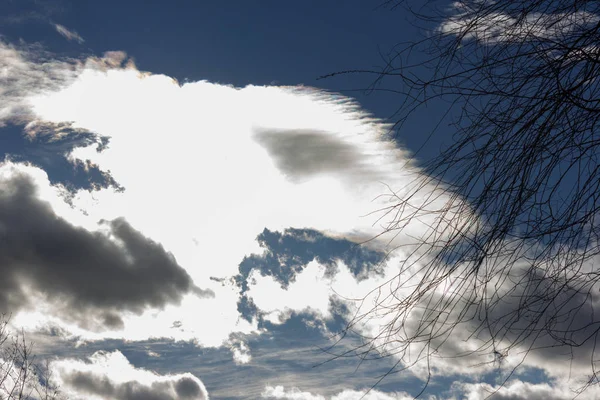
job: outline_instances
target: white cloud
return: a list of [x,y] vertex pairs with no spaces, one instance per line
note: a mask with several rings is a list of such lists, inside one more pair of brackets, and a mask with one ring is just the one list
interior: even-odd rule
[[58,24],[54,24],[54,27],[57,32],[68,40],[71,41],[75,41],[81,44],[85,41],[84,40],[78,33],[72,30],[67,29],[65,26]]
[[[63,189],[51,185],[42,170],[22,166],[37,184],[40,199],[49,202],[55,215],[72,225],[97,232],[98,221],[125,217],[131,225],[169,250],[198,286],[213,289],[215,298],[182,297],[180,304],[170,304],[140,313],[122,313],[123,329],[106,330],[88,329],[51,312],[42,301],[29,313],[20,313],[13,321],[30,329],[58,326],[86,341],[117,337],[136,341],[153,337],[171,337],[177,340],[193,340],[204,346],[230,345],[236,363],[248,363],[251,357],[245,342],[231,342],[232,332],[255,333],[258,327],[241,319],[237,309],[239,288],[208,278],[233,276],[244,256],[261,251],[254,238],[265,228],[283,231],[286,227],[309,228],[357,241],[376,235],[394,221],[397,203],[421,175],[402,151],[383,138],[388,126],[367,116],[351,99],[309,88],[255,87],[236,88],[202,81],[180,85],[170,77],[139,72],[120,51],[74,63],[41,59],[35,52],[0,43],[0,74],[11,86],[0,98],[0,121],[30,122],[28,134],[46,134],[55,127],[57,137],[65,124],[111,138],[107,149],[99,153],[96,145],[76,149],[67,156],[74,161],[90,161],[109,173],[125,188],[124,192],[109,188],[93,192],[79,190],[66,203]],[[432,295],[433,304],[456,293],[459,307],[442,318],[416,311],[397,319],[398,301],[411,294],[411,285],[422,279],[424,259],[399,274],[410,252],[403,248],[395,252],[381,275],[359,281],[341,262],[337,276],[325,276],[325,268],[315,261],[301,271],[285,291],[273,278],[251,274],[248,295],[271,321],[282,322],[294,311],[310,310],[323,318],[330,318],[330,299],[365,299],[361,309],[351,306],[348,316],[357,311],[359,316],[353,328],[367,337],[374,337],[389,327],[393,338],[376,341],[383,353],[405,356],[405,364],[417,363],[411,371],[420,377],[458,374],[476,376],[496,370],[511,371],[529,354],[524,364],[544,369],[553,379],[572,375],[577,378],[589,373],[591,342],[566,355],[562,348],[529,349],[529,340],[498,356],[492,351],[503,348],[507,341],[490,342],[475,320],[448,330],[466,300],[460,298],[462,287],[449,276]],[[461,388],[475,398],[494,389],[501,398],[561,395],[578,382],[554,384],[510,383],[503,388],[466,384]],[[368,244],[380,249],[415,243],[418,237],[430,234],[435,222],[427,213],[412,219],[400,236],[394,231]],[[432,188],[405,205],[409,213],[419,208],[440,209],[449,199]],[[275,398],[322,399],[326,397],[279,386],[265,389],[265,394]],[[495,17],[485,24],[499,41],[521,33],[509,30]],[[91,390],[117,391],[142,378],[118,381],[110,377],[104,386],[81,384]],[[422,317],[432,321],[421,340],[404,347],[407,335],[414,334]],[[519,289],[505,302],[500,302],[492,317],[517,310]],[[505,294],[516,288],[510,281],[487,283]],[[373,391],[365,398],[380,399],[402,398],[403,394],[387,394]],[[91,364],[121,362],[117,356],[100,355]],[[343,391],[331,399],[352,399],[364,392]],[[450,21],[447,32],[461,28],[460,21]],[[431,348],[426,335],[438,331]],[[434,350],[430,365],[423,356]],[[152,387],[152,378],[140,387]],[[477,353],[481,345],[489,351]],[[105,376],[97,370],[94,376]]]
[[[333,236],[362,240],[380,233],[394,218],[380,209],[394,206],[413,181],[421,176],[402,151],[384,137],[388,126],[370,117],[348,98],[308,88],[272,87],[233,87],[203,82],[180,85],[170,77],[139,72],[123,53],[107,53],[102,59],[92,58],[72,65],[74,80],[64,81],[60,90],[39,90],[35,82],[25,88],[18,99],[30,123],[29,134],[36,135],[36,127],[42,127],[45,135],[51,127],[67,123],[74,129],[88,130],[111,139],[108,147],[101,152],[96,151],[98,144],[76,149],[67,156],[72,160],[89,161],[111,175],[126,190],[104,189],[93,192],[80,190],[70,198],[72,220],[99,221],[123,217],[137,229],[172,253],[198,286],[212,289],[216,297],[208,299],[186,296],[179,306],[167,305],[162,310],[121,316],[124,330],[92,332],[37,312],[21,317],[20,322],[30,327],[60,324],[83,339],[120,338],[135,340],[156,337],[195,340],[201,345],[217,346],[227,341],[232,332],[252,332],[257,328],[241,319],[237,310],[238,288],[210,280],[211,276],[224,277],[235,275],[244,256],[260,250],[254,238],[265,228],[278,231],[289,227],[317,229]],[[385,235],[369,245],[381,248],[416,242],[418,236],[429,234],[434,217],[422,215],[411,223],[406,235]],[[431,207],[443,207],[448,199],[431,190],[433,199],[415,198],[405,207],[414,210],[426,203]],[[312,307],[324,310],[330,292],[323,290]],[[329,162],[324,147],[346,167],[342,169]],[[266,309],[282,306],[273,298],[260,304]],[[24,71],[36,70],[35,61],[26,61]],[[16,52],[17,60],[26,60],[26,54]],[[289,307],[299,307],[288,294]],[[57,70],[69,69],[60,63]]]
[[240,340],[233,340],[230,345],[230,349],[232,353],[233,359],[236,365],[242,365],[247,364],[251,361],[252,357],[249,348],[245,342]]
[[[162,220],[142,230],[180,246],[189,247],[193,236],[203,252],[203,260],[226,266],[221,275],[234,272],[243,255],[256,248],[253,239],[263,228],[309,227],[345,236],[366,238],[380,232],[382,221],[375,228],[376,216],[364,216],[396,199],[375,197],[388,192],[382,181],[404,192],[408,182],[418,176],[401,151],[379,137],[387,127],[368,120],[347,100],[311,90],[271,87],[248,87],[241,89],[201,82],[179,86],[170,78],[158,75],[142,75],[134,69],[101,71],[86,69],[73,85],[58,93],[30,99],[38,116],[49,121],[74,121],[74,125],[111,137],[111,144],[105,152],[97,153],[94,147],[75,150],[71,156],[76,159],[89,159],[112,174],[127,190],[121,195],[98,193],[95,198],[111,197],[111,207],[97,203],[96,213],[130,214],[135,220],[148,221],[147,214],[152,206],[173,205],[168,212],[152,214]],[[331,141],[344,144],[358,150],[352,159],[357,164],[373,170],[374,176],[364,176],[345,171],[316,168],[299,182],[277,167],[272,149],[256,138],[256,131],[273,130],[281,143],[290,140],[297,144],[298,131],[309,132],[317,130]],[[427,225],[415,223],[413,234],[425,230]],[[186,240],[173,240],[182,229],[186,229]],[[298,147],[298,151],[309,153],[316,149]],[[130,156],[136,154],[134,169]],[[219,244],[216,237],[228,239]],[[132,204],[148,204],[137,208]]]
[[[467,383],[455,382],[445,397],[425,394],[423,398],[432,400],[436,399],[493,400],[563,400],[572,399],[579,393],[577,387],[571,386],[566,382],[535,383],[525,382],[518,380],[512,380],[502,385],[492,385],[485,383]],[[326,396],[301,390],[295,387],[287,389],[283,386],[266,386],[262,394],[263,398],[270,399],[293,400],[411,400],[415,397],[405,392],[383,392],[376,389],[368,390],[355,390],[347,389],[330,396]],[[596,399],[600,393],[597,387],[592,387],[581,393],[577,398],[588,400]]]
[[[292,311],[311,311],[325,319],[330,318],[329,298],[344,302],[348,307],[346,319],[353,322],[350,331],[358,332],[369,344],[372,337],[374,347],[368,346],[361,350],[371,350],[370,356],[387,355],[402,360],[401,366],[412,366],[408,372],[423,380],[430,376],[435,377],[455,375],[476,380],[485,374],[497,374],[505,377],[525,366],[537,368],[546,372],[550,379],[560,380],[560,387],[577,389],[584,386],[591,367],[589,355],[593,353],[594,340],[584,340],[594,333],[596,325],[589,325],[596,303],[589,300],[584,293],[597,291],[597,285],[576,294],[577,287],[556,298],[556,306],[578,311],[562,316],[560,322],[551,316],[552,304],[534,326],[530,325],[533,317],[527,314],[536,310],[522,305],[521,300],[532,297],[524,286],[497,276],[487,284],[491,299],[502,298],[486,315],[496,332],[494,341],[474,306],[467,308],[466,298],[474,295],[472,283],[462,286],[465,280],[455,278],[463,273],[459,268],[456,274],[450,274],[430,296],[414,301],[415,307],[405,313],[400,313],[401,301],[410,297],[415,286],[423,276],[418,263],[398,276],[398,266],[402,265],[403,257],[400,250],[385,264],[384,273],[358,282],[344,263],[338,263],[339,271],[334,277],[325,276],[325,267],[313,262],[299,273],[286,290],[271,277],[254,276],[247,293],[259,310],[270,313],[267,319],[280,323],[289,317]],[[572,328],[574,333],[565,338],[579,344],[574,347],[558,345],[557,336],[551,337],[544,329],[555,329],[555,336]],[[590,282],[585,278],[597,261],[591,260],[578,271],[579,277],[571,282]],[[532,335],[524,338],[515,346],[511,340],[514,334],[531,328]],[[526,273],[528,265],[519,263],[511,267],[511,274],[518,277]],[[444,300],[454,305],[439,314]],[[348,350],[340,346],[340,353]],[[464,265],[466,272],[471,267]],[[454,294],[454,303],[449,302]],[[492,296],[491,287],[496,291]]]
[[411,400],[415,397],[403,392],[398,392],[388,393],[376,390],[371,390],[367,392],[367,390],[358,391],[356,390],[345,390],[339,393],[329,397],[321,395],[313,394],[309,392],[304,392],[297,388],[286,389],[282,386],[267,386],[262,394],[263,398],[271,399],[294,400],[381,400]]
[[[262,311],[268,313],[273,313],[277,315],[285,315],[285,310],[301,311],[307,309],[310,311],[317,312],[324,317],[329,317],[329,299],[334,294],[331,288],[331,279],[326,276],[326,270],[315,261],[309,264],[302,272],[298,274],[294,282],[286,289],[282,288],[280,283],[276,282],[272,277],[266,277],[256,273],[252,273],[248,280],[251,282],[249,287],[248,296],[252,298],[257,307]],[[277,302],[272,300],[277,298]]]
[[287,390],[282,386],[267,386],[262,394],[262,398],[273,399],[298,400],[325,400],[325,397],[320,395],[314,395],[309,392],[303,392],[296,388],[292,388]]
[[151,371],[135,368],[122,353],[116,351],[111,353],[105,352],[96,352],[85,361],[74,359],[64,359],[55,361],[50,364],[51,371],[62,392],[74,400],[142,400],[208,400],[209,396],[204,384],[193,374],[159,375]]
[[395,392],[389,393],[383,392],[376,390],[372,390],[367,393],[366,389],[362,391],[351,390],[346,390],[332,397],[331,396],[331,400],[409,400],[414,399],[414,397],[404,392]]
[[[124,193],[109,187],[92,193],[81,189],[70,199],[73,209],[60,201],[51,202],[67,222],[91,230],[99,221],[125,217],[135,228],[170,251],[198,286],[213,289],[215,298],[184,297],[179,305],[171,304],[139,314],[122,314],[123,329],[93,332],[46,313],[42,307],[29,314],[16,316],[17,323],[33,328],[51,324],[65,328],[83,340],[113,338],[140,340],[150,337],[171,337],[177,340],[193,340],[204,346],[228,345],[232,332],[255,333],[258,327],[241,319],[237,309],[239,288],[209,278],[233,276],[245,255],[262,251],[254,239],[263,229],[310,228],[356,241],[372,237],[393,222],[399,201],[421,175],[404,153],[383,137],[388,127],[365,114],[350,99],[308,88],[254,87],[236,88],[204,81],[180,85],[170,77],[139,72],[123,53],[112,53],[68,67],[63,63],[49,64],[58,71],[75,71],[71,80],[53,79],[63,73],[49,74],[21,51],[5,45],[2,49],[10,56],[5,72],[24,84],[18,95],[0,104],[5,120],[18,116],[32,122],[32,134],[36,134],[35,127],[69,123],[75,128],[89,130],[111,139],[107,149],[98,153],[96,145],[76,149],[68,156],[73,160],[89,160],[111,174],[125,189]],[[360,312],[354,328],[364,335],[374,337],[387,327],[394,337],[381,351],[406,356],[405,363],[417,362],[412,371],[420,377],[453,373],[475,376],[499,368],[508,371],[520,363],[530,342],[509,350],[499,363],[485,331],[473,336],[474,323],[465,323],[447,331],[463,304],[460,285],[449,276],[430,297],[434,304],[456,294],[458,308],[440,319],[417,310],[398,319],[398,301],[411,293],[411,286],[422,278],[421,263],[407,262],[410,247],[395,251],[383,274],[358,282],[343,264],[335,277],[326,277],[317,262],[302,270],[286,291],[272,277],[252,276],[248,294],[262,311],[269,312],[271,321],[285,320],[291,311],[310,310],[328,319],[330,298],[365,298]],[[416,243],[417,238],[431,234],[436,222],[425,210],[438,209],[449,201],[441,189],[430,188],[403,206],[417,214],[398,237],[395,230],[368,244],[381,249]],[[575,372],[584,373],[585,357],[574,357],[570,365],[558,349],[531,351],[525,365],[537,366],[555,377],[575,366]],[[445,333],[436,337],[430,349],[424,339],[404,347],[406,336],[415,333],[422,318],[433,320],[427,333]],[[58,190],[46,183],[42,198],[60,198],[51,192]],[[497,315],[515,310],[516,302],[496,308]],[[233,351],[239,363],[250,358],[240,347]],[[423,355],[432,349],[436,349],[430,370]],[[497,287],[502,293],[515,288],[507,281]],[[483,345],[489,352],[472,353]],[[399,265],[412,265],[400,274]],[[585,355],[589,347],[573,350]],[[507,343],[497,341],[498,350]]]
[[492,400],[567,400],[575,398],[580,399],[597,399],[600,393],[597,387],[591,387],[578,395],[578,388],[563,381],[547,383],[535,383],[525,382],[518,380],[512,380],[502,385],[492,385],[484,383],[454,384],[454,390],[467,400],[483,400],[487,399]]

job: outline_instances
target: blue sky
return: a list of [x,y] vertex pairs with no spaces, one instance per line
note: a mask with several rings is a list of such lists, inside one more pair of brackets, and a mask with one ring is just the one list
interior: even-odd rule
[[[523,361],[519,352],[497,363],[494,354],[455,357],[473,349],[468,324],[450,335],[430,366],[418,357],[422,345],[416,344],[400,357],[389,346],[361,363],[359,357],[332,357],[361,347],[360,335],[369,337],[393,320],[395,282],[419,278],[419,267],[399,276],[399,266],[411,259],[418,239],[431,233],[431,215],[419,215],[401,233],[378,236],[394,219],[384,211],[404,196],[423,175],[419,163],[435,155],[449,129],[425,142],[445,106],[439,102],[419,111],[390,140],[391,124],[386,120],[396,109],[399,95],[365,91],[374,76],[355,73],[321,80],[320,76],[347,69],[369,69],[382,63],[380,55],[398,42],[416,40],[437,27],[414,26],[405,10],[379,7],[377,1],[318,2],[262,1],[263,2],[35,1],[4,1],[0,6],[0,140],[4,161],[0,166],[0,224],[2,228],[0,312],[12,312],[12,327],[22,327],[34,341],[40,357],[50,357],[56,380],[71,399],[380,399],[410,399],[426,385],[428,372],[434,374],[423,396],[438,399],[494,399],[568,398],[575,384],[564,377],[585,375],[586,364],[571,356],[544,350]],[[424,188],[429,197],[409,199],[408,207],[442,207],[455,200],[433,184]],[[370,318],[363,319],[339,342],[339,332],[374,303]],[[387,371],[413,363],[415,368],[380,379]]]

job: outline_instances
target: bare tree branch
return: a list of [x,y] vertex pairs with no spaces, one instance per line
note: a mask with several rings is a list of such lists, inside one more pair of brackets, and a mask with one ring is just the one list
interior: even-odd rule
[[[449,199],[445,208],[409,208],[407,198],[398,198],[395,206],[380,211],[395,217],[384,233],[400,234],[414,219],[430,214],[436,221],[418,249],[413,250],[394,281],[397,286],[382,290],[370,307],[363,306],[344,331],[362,335],[365,345],[355,349],[354,355],[361,358],[394,356],[401,361],[389,374],[438,357],[457,329],[470,330],[471,351],[453,354],[456,358],[489,355],[490,365],[499,364],[517,352],[523,362],[532,352],[554,347],[573,348],[588,346],[592,349],[590,385],[598,382],[596,344],[599,338],[600,320],[593,310],[598,301],[600,273],[595,263],[599,259],[600,155],[600,2],[585,0],[543,0],[521,1],[464,0],[457,2],[390,0],[383,4],[391,9],[406,7],[429,34],[420,41],[396,46],[384,59],[384,65],[376,71],[351,70],[330,74],[366,73],[378,76],[370,89],[392,91],[400,95],[400,104],[394,119],[399,132],[415,110],[433,104],[447,103],[447,120],[452,131],[452,142],[424,166],[422,182],[413,185],[409,197],[427,196],[431,186],[442,188]],[[366,335],[361,327],[372,317],[387,320],[375,335]]]
[[51,371],[49,367],[49,360],[46,360],[45,367],[41,367],[34,362],[36,357],[32,354],[33,344],[28,342],[23,331],[14,333],[9,330],[9,316],[0,314],[0,400],[55,400],[64,399],[57,386],[53,383]]

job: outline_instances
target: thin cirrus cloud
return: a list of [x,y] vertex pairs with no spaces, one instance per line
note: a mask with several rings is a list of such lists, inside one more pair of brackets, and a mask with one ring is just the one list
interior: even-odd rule
[[2,84],[0,88],[0,127],[9,122],[31,121],[33,117],[29,106],[26,102],[27,97],[37,93],[42,93],[48,90],[57,90],[74,78],[79,67],[77,63],[68,63],[61,60],[54,59],[38,47],[21,43],[16,45],[0,40],[0,68],[2,72],[0,76]]
[[600,16],[586,11],[576,11],[552,14],[533,12],[522,18],[518,19],[506,13],[492,11],[482,14],[477,11],[478,5],[465,1],[453,3],[452,7],[454,14],[441,24],[437,29],[442,33],[459,37],[465,40],[473,39],[488,44],[527,40],[554,40],[569,34],[585,26],[595,24],[600,20]]
[[81,44],[85,41],[78,33],[72,30],[71,30],[60,24],[54,24],[54,28],[59,34],[65,38],[70,41],[75,41]]

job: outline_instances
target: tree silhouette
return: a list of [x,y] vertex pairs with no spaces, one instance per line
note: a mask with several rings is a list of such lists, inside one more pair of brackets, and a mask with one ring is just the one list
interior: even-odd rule
[[63,399],[57,387],[53,382],[48,362],[43,366],[35,363],[35,357],[32,353],[32,344],[27,342],[24,333],[11,333],[8,326],[9,318],[5,315],[0,315],[0,400],[15,400],[19,399],[38,400],[56,400]]
[[[426,174],[411,186],[408,196],[399,196],[394,204],[381,212],[392,221],[384,226],[385,233],[398,234],[413,220],[428,215],[437,221],[402,265],[394,286],[386,295],[381,286],[374,294],[374,304],[360,307],[346,329],[363,335],[364,345],[337,356],[358,355],[363,358],[395,355],[400,360],[396,369],[409,368],[420,361],[430,362],[458,329],[468,329],[474,348],[455,357],[489,356],[490,363],[498,365],[517,349],[522,360],[541,348],[573,349],[587,346],[592,353],[587,385],[596,383],[596,342],[599,338],[600,320],[593,310],[599,295],[600,269],[595,265],[599,255],[600,157],[600,2],[583,0],[545,0],[519,1],[465,0],[457,2],[391,0],[383,4],[393,9],[404,6],[427,33],[419,42],[400,44],[383,57],[384,65],[378,69],[341,71],[328,76],[352,73],[374,74],[376,78],[370,90],[398,92],[400,103],[394,118],[398,132],[416,110],[434,104],[449,109],[440,122],[447,123],[453,134],[451,142],[423,166]],[[432,185],[442,190],[447,198],[443,207],[412,207],[409,199],[429,197]],[[366,334],[360,325],[384,313],[387,319],[374,333]]]

